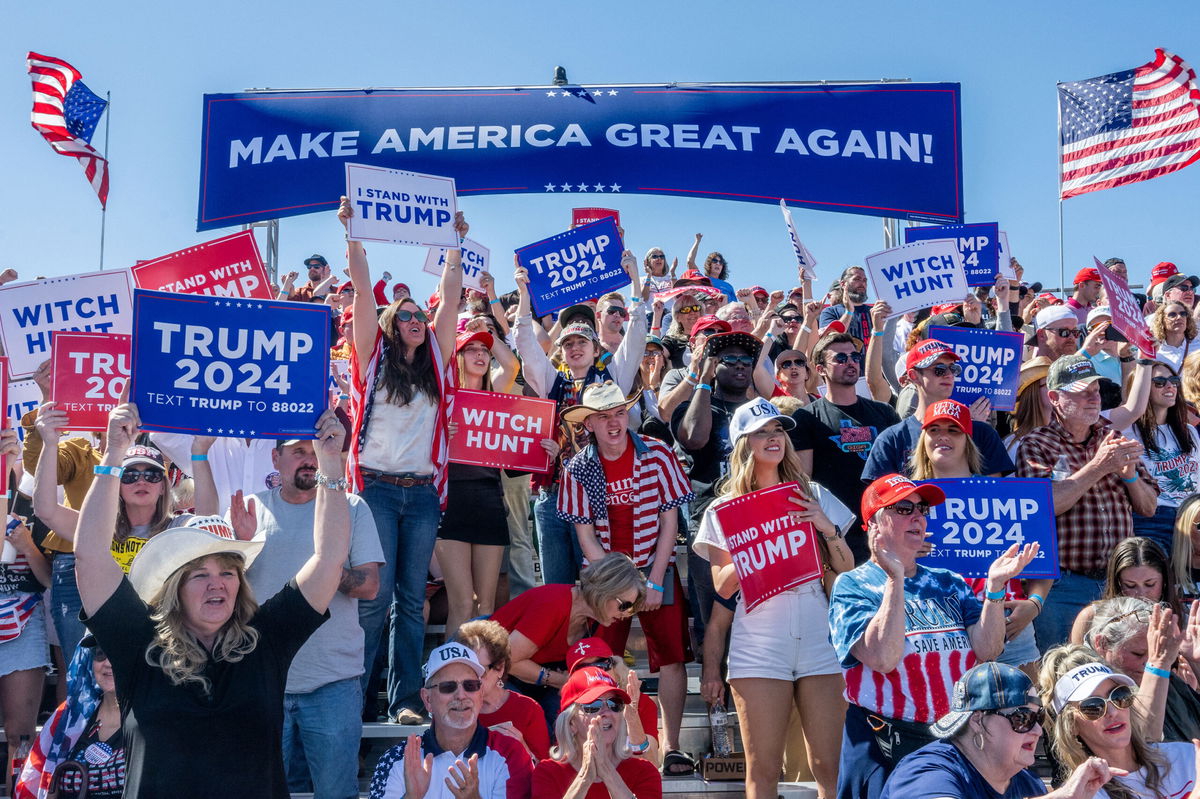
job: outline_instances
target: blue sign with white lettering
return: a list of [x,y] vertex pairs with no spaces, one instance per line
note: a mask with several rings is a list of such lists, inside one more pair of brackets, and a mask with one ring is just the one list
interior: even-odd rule
[[567,194],[572,206],[602,204],[600,195],[655,194],[777,204],[783,198],[789,206],[940,223],[963,221],[960,91],[958,83],[877,83],[815,84],[671,84],[254,92],[204,95],[197,230],[335,209],[344,190],[344,165],[349,162],[454,178],[458,197],[490,194]]
[[1010,411],[1014,410],[1019,382],[1019,374],[1024,337],[1021,333],[972,328],[934,326],[928,329],[928,337],[943,342],[952,348],[958,356],[962,372],[956,379],[953,393],[950,398],[969,406],[981,397],[989,397],[993,410]]
[[330,310],[323,304],[280,302],[135,290],[130,398],[137,403],[143,429],[197,435],[266,438],[315,438],[315,423],[328,404]]
[[607,217],[515,250],[520,263],[528,270],[530,296],[534,312],[539,317],[597,297],[622,287],[630,282],[629,276],[621,266],[622,242],[614,218]]
[[934,546],[932,553],[920,559],[922,565],[948,569],[967,577],[985,577],[991,563],[1012,545],[1039,544],[1040,550],[1020,578],[1059,578],[1058,546],[1051,481],[1046,479],[997,478],[971,478],[966,479],[939,479],[924,481],[939,486],[946,493],[946,502],[930,508],[928,523],[929,540]]
[[998,273],[1000,245],[998,223],[973,223],[909,228],[904,229],[906,243],[935,239],[954,239],[962,255],[968,286],[992,286]]

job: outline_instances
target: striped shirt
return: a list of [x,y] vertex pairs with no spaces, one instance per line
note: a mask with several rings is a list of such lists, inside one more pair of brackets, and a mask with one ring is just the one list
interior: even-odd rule
[[[659,534],[658,515],[694,499],[690,483],[676,455],[664,444],[656,440],[629,433],[630,445],[634,447],[633,485],[636,493],[633,514],[633,552],[627,552],[639,569],[652,565]],[[591,444],[566,463],[559,493],[557,511],[560,519],[576,524],[593,524],[603,549],[611,551],[612,532],[610,528],[606,500],[607,485],[601,458],[595,445]],[[674,549],[670,558],[674,562]]]
[[[530,755],[515,738],[489,729],[477,723],[475,732],[466,749],[457,754],[440,746],[431,727],[420,736],[421,755],[433,755],[432,777],[424,799],[454,799],[459,795],[449,789],[450,779],[444,777],[457,759],[466,763],[472,754],[477,756],[478,787],[477,794],[482,799],[527,799],[530,795],[533,764]],[[405,785],[404,760],[408,739],[404,739],[389,749],[378,761],[369,788],[369,799],[400,799],[411,794]]]

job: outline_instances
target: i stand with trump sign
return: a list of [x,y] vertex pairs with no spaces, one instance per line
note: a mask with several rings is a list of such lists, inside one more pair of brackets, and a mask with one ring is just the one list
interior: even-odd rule
[[738,576],[743,600],[748,612],[767,599],[804,583],[821,578],[823,569],[813,526],[808,522],[796,523],[791,515],[798,507],[790,500],[798,487],[796,483],[789,482],[740,496],[716,506],[715,515],[725,536],[730,556]]
[[137,403],[144,430],[230,437],[277,438],[314,438],[316,421],[328,405],[330,311],[327,306],[308,303],[275,302],[134,290],[134,326],[130,396]]

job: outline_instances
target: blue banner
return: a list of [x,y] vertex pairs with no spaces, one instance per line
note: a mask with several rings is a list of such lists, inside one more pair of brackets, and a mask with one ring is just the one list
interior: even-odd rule
[[904,228],[906,243],[936,239],[954,239],[962,255],[968,286],[990,286],[994,284],[998,270],[1000,246],[998,223],[974,223],[970,224]]
[[263,438],[314,438],[316,421],[328,404],[330,311],[324,304],[264,301],[139,290],[134,291],[134,326],[130,398],[137,403],[143,429],[178,433]]
[[344,164],[349,161],[455,178],[458,196],[517,193],[568,194],[573,205],[599,203],[603,194],[662,194],[778,204],[784,198],[789,206],[942,223],[963,221],[959,83],[642,85],[260,92],[204,95],[197,230],[335,209],[344,188]]
[[1025,336],[1021,333],[974,328],[946,327],[935,326],[928,329],[928,337],[942,342],[953,348],[958,357],[962,372],[956,379],[951,398],[968,406],[981,397],[989,397],[994,411],[1010,411],[1014,409],[1019,381],[1019,373]]
[[929,540],[934,546],[933,553],[919,560],[923,565],[948,569],[967,577],[985,577],[991,563],[1012,545],[1040,544],[1040,552],[1022,574],[1021,578],[1059,578],[1058,545],[1051,482],[1045,479],[991,478],[966,479],[938,479],[926,481],[942,488],[946,495],[946,502],[930,509],[928,525]]
[[621,265],[622,243],[614,218],[607,217],[591,223],[579,226],[541,241],[516,250],[520,264],[528,270],[530,297],[535,315],[539,317],[597,297],[622,287],[631,281]]

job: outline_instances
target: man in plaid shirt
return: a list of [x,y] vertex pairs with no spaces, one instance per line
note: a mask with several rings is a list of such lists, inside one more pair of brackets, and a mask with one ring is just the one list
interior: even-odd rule
[[[1041,651],[1066,641],[1076,615],[1088,603],[1100,597],[1109,556],[1115,544],[1133,534],[1132,513],[1151,517],[1156,509],[1158,490],[1154,479],[1141,463],[1142,445],[1111,429],[1107,420],[1100,418],[1100,377],[1090,359],[1080,354],[1061,357],[1051,365],[1047,378],[1048,395],[1054,414],[1050,423],[1031,432],[1019,444],[1016,476],[1026,478],[1052,478],[1061,575],[1053,590],[1053,597],[1034,621],[1038,647]],[[1138,368],[1149,368],[1153,361],[1142,359]]]
[[[693,498],[689,481],[674,453],[664,443],[629,432],[628,409],[631,404],[618,385],[608,381],[585,388],[579,405],[563,410],[562,419],[583,426],[594,441],[565,464],[558,500],[558,517],[574,525],[584,556],[593,563],[613,551],[629,555],[646,576],[647,592],[638,617],[646,637],[650,669],[659,674],[659,696],[663,709],[662,749],[669,756],[676,752],[686,692],[686,663],[693,659],[687,627],[689,608],[674,563],[679,514],[675,509]],[[597,632],[617,653],[624,651],[631,621],[627,618]]]

